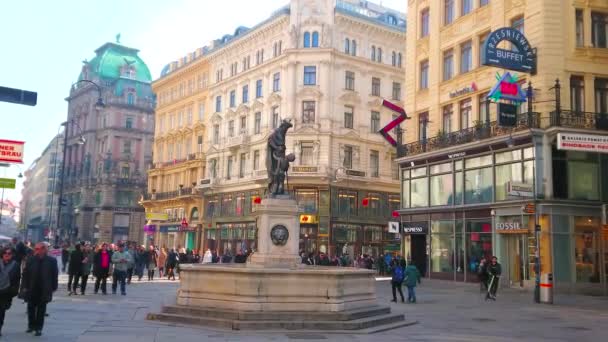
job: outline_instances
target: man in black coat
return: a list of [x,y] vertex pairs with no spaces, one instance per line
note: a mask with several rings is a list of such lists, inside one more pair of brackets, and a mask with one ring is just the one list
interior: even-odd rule
[[0,263],[0,332],[4,324],[5,313],[11,306],[13,297],[17,295],[19,291],[19,286],[21,274],[21,265],[15,261],[13,248],[2,248]]
[[57,290],[58,284],[58,267],[56,259],[47,255],[48,251],[47,245],[41,242],[36,244],[33,257],[27,259],[26,265],[22,277],[21,290],[22,296],[27,303],[28,317],[28,326],[27,333],[35,332],[35,336],[41,336],[47,304],[52,301],[53,292]]
[[82,247],[80,243],[77,243],[74,250],[70,254],[68,265],[68,281],[67,285],[69,293],[69,295],[77,295],[78,282],[82,275],[82,270],[84,257],[84,253],[82,251]]

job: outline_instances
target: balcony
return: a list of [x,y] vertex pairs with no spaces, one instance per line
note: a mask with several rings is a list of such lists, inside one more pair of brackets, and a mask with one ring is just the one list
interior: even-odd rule
[[226,141],[226,147],[229,148],[237,148],[241,146],[241,145],[245,145],[249,143],[250,138],[248,135],[244,134],[240,134],[240,135],[232,137],[227,138]]
[[194,192],[192,187],[185,187],[176,191],[164,192],[156,193],[151,195],[150,198],[151,199],[155,198],[157,200],[165,200],[176,199],[181,197],[190,196],[194,194],[196,192]]
[[559,112],[555,111],[550,113],[548,127],[560,127],[584,129],[599,130],[608,130],[608,113],[580,112],[567,110],[563,110]]

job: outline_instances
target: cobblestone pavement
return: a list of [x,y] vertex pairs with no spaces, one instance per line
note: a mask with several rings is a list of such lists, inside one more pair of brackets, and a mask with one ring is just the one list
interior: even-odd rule
[[163,304],[174,303],[177,283],[165,281],[145,282],[135,282],[127,288],[127,296],[98,295],[74,296],[68,297],[65,288],[65,276],[61,276],[60,288],[48,309],[49,314],[42,337],[35,337],[24,333],[26,322],[25,305],[19,300],[15,300],[7,315],[0,340],[7,341],[117,342],[156,341],[160,342],[229,341],[393,341],[398,340],[423,341],[599,341],[608,336],[608,297],[568,296],[556,296],[556,305],[540,305],[532,303],[532,293],[514,290],[501,290],[497,302],[484,302],[479,292],[479,286],[434,280],[423,280],[422,286],[417,288],[418,304],[390,303],[390,285],[388,281],[377,281],[378,296],[381,303],[391,304],[393,311],[403,312],[408,320],[417,320],[419,324],[372,335],[338,335],[321,332],[309,333],[286,332],[278,333],[258,333],[225,331],[199,327],[178,326],[146,321],[145,316],[148,312],[158,311]]

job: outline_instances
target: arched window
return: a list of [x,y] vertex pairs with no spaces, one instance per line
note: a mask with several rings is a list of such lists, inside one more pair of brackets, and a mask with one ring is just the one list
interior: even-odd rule
[[394,50],[392,53],[392,66],[396,66],[396,54]]
[[305,48],[309,48],[310,46],[310,34],[309,32],[305,32],[304,34],[304,38],[303,47]]
[[375,61],[376,57],[376,47],[373,45],[372,44],[371,51],[371,60],[374,61]]
[[198,221],[199,217],[199,212],[197,207],[193,207],[191,210],[190,217],[190,221]]
[[378,56],[377,60],[378,62],[382,62],[382,49],[380,48],[378,48]]
[[135,100],[134,94],[132,93],[128,93],[127,98],[127,104],[129,105],[133,105]]
[[400,53],[398,53],[397,62],[398,67],[402,67],[402,54]]
[[316,31],[314,31],[312,35],[312,47],[318,47],[319,45],[319,33]]
[[347,54],[351,53],[350,52],[350,41],[347,37],[345,40],[344,51]]
[[357,52],[356,51],[357,45],[355,40],[352,40],[351,45],[351,54],[352,56],[356,56]]

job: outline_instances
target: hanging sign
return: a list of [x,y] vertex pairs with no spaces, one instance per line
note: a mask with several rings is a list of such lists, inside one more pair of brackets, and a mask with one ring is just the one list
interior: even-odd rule
[[390,122],[385,126],[378,131],[393,147],[397,147],[398,143],[389,133],[392,130],[405,120],[410,118],[406,114],[403,108],[392,103],[384,99],[382,105],[387,108],[391,110],[400,114],[399,116]]
[[168,216],[167,213],[161,213],[147,212],[145,215],[145,216],[147,220],[162,221],[166,221],[168,220]]
[[502,103],[498,103],[498,125],[502,127],[513,127],[517,126],[517,106],[512,104]]
[[604,135],[581,134],[577,133],[558,133],[557,138],[557,148],[560,150],[567,150],[591,152],[608,153],[608,136]]
[[400,231],[399,226],[399,222],[393,221],[389,221],[388,224],[388,232],[391,233],[397,233],[397,235]]
[[[516,29],[508,27],[504,27],[491,32],[484,44],[482,52],[482,65],[495,66],[500,68],[524,72],[532,74],[536,74],[536,56],[527,39],[522,32]],[[508,41],[516,48],[509,50],[498,48],[499,42]]]
[[26,142],[21,141],[5,140],[0,139],[0,162],[16,163],[23,164],[23,157],[24,143]]
[[516,102],[523,102],[527,101],[526,93],[523,90],[518,82],[518,78],[517,75],[512,74],[506,71],[501,77],[497,72],[496,77],[498,81],[493,87],[488,94],[487,98],[495,102],[499,102],[501,100],[506,100]]

